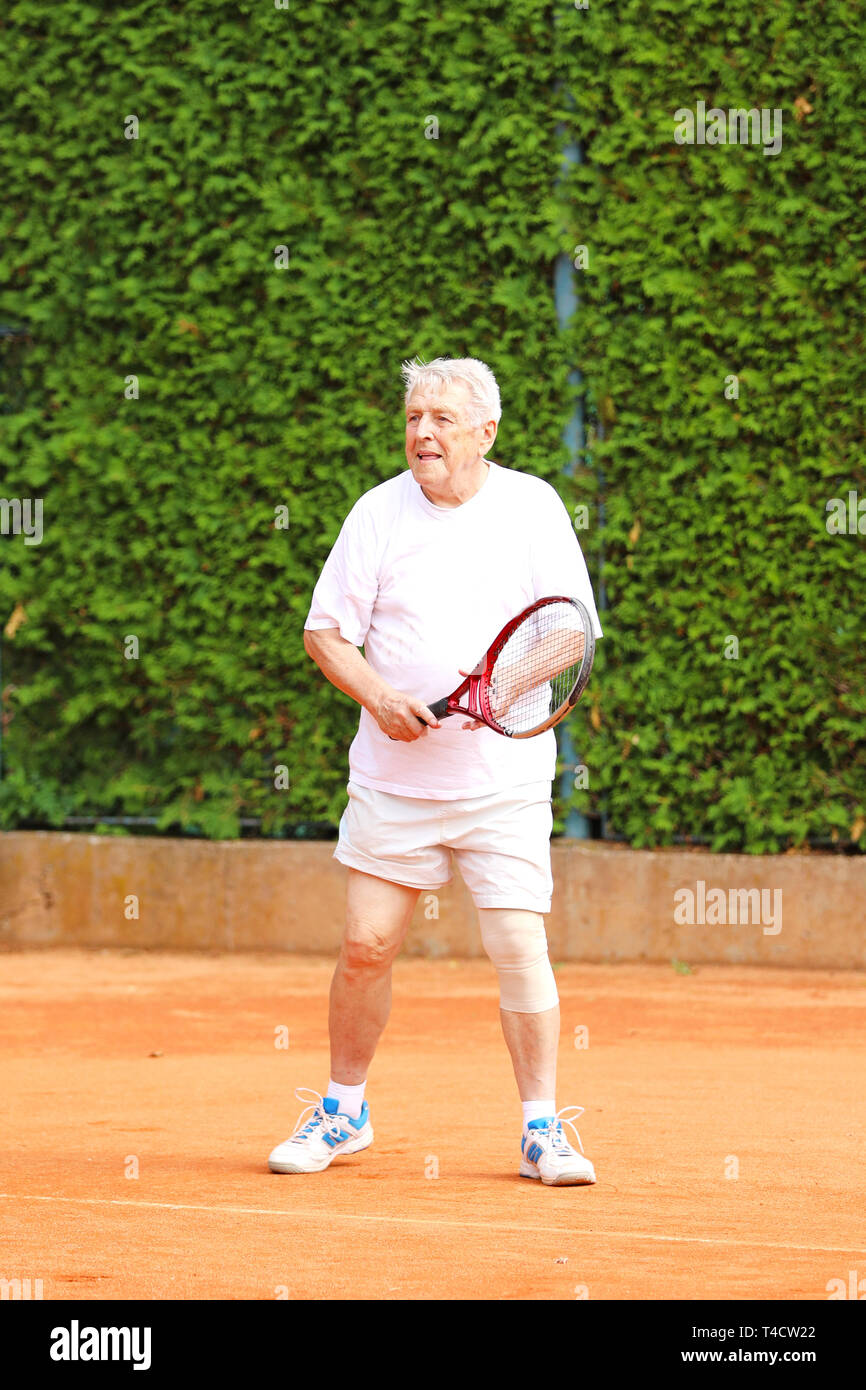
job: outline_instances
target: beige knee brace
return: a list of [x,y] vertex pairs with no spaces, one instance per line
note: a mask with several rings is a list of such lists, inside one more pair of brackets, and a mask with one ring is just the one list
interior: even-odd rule
[[535,1013],[554,1008],[559,1000],[553,971],[549,959],[544,921],[541,914],[526,910],[497,908],[478,910],[482,941],[486,952],[497,970],[500,986],[500,1007],[505,1010],[523,1013]]

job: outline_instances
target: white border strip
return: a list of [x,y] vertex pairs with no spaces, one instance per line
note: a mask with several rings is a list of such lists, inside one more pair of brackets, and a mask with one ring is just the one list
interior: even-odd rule
[[[525,1235],[542,1233],[564,1238],[576,1236],[602,1237],[612,1240],[636,1240],[717,1246],[844,1254],[866,1254],[866,1246],[845,1247],[821,1245],[658,1234],[645,1232],[614,1231],[595,1228],[541,1226],[535,1223],[524,1225],[491,1221],[469,1221],[434,1218],[358,1214],[337,1212],[332,1209],[327,1212],[327,1220],[465,1229],[488,1230]],[[212,1214],[269,1216],[299,1220],[315,1220],[321,1215],[315,1208],[295,1210],[178,1203],[163,1203],[129,1199],[85,1198],[0,1192],[0,1199],[15,1202],[35,1201],[154,1209],[158,1210],[204,1212]]]

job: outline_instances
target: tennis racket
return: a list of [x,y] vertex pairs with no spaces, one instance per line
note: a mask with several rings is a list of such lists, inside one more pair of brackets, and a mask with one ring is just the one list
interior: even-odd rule
[[508,737],[521,739],[535,736],[558,724],[571,710],[587,685],[594,659],[595,641],[590,615],[582,602],[559,595],[540,599],[522,611],[503,628],[477,665],[452,694],[427,705],[438,720],[461,713]]

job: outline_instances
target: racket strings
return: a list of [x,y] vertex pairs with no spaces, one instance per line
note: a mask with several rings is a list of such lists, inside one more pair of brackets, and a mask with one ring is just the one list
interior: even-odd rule
[[496,657],[489,678],[489,696],[491,713],[504,732],[511,735],[524,734],[544,724],[567,703],[579,679],[586,647],[586,630],[579,610],[568,602],[548,604],[530,613],[506,640]]

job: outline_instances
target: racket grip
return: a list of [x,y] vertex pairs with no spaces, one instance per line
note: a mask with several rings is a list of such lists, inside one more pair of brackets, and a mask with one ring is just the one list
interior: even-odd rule
[[[444,697],[436,702],[429,703],[428,708],[438,721],[449,716],[450,712],[448,709],[448,697]],[[426,726],[426,722],[418,716],[416,716],[419,723]],[[394,742],[393,736],[388,735]]]

